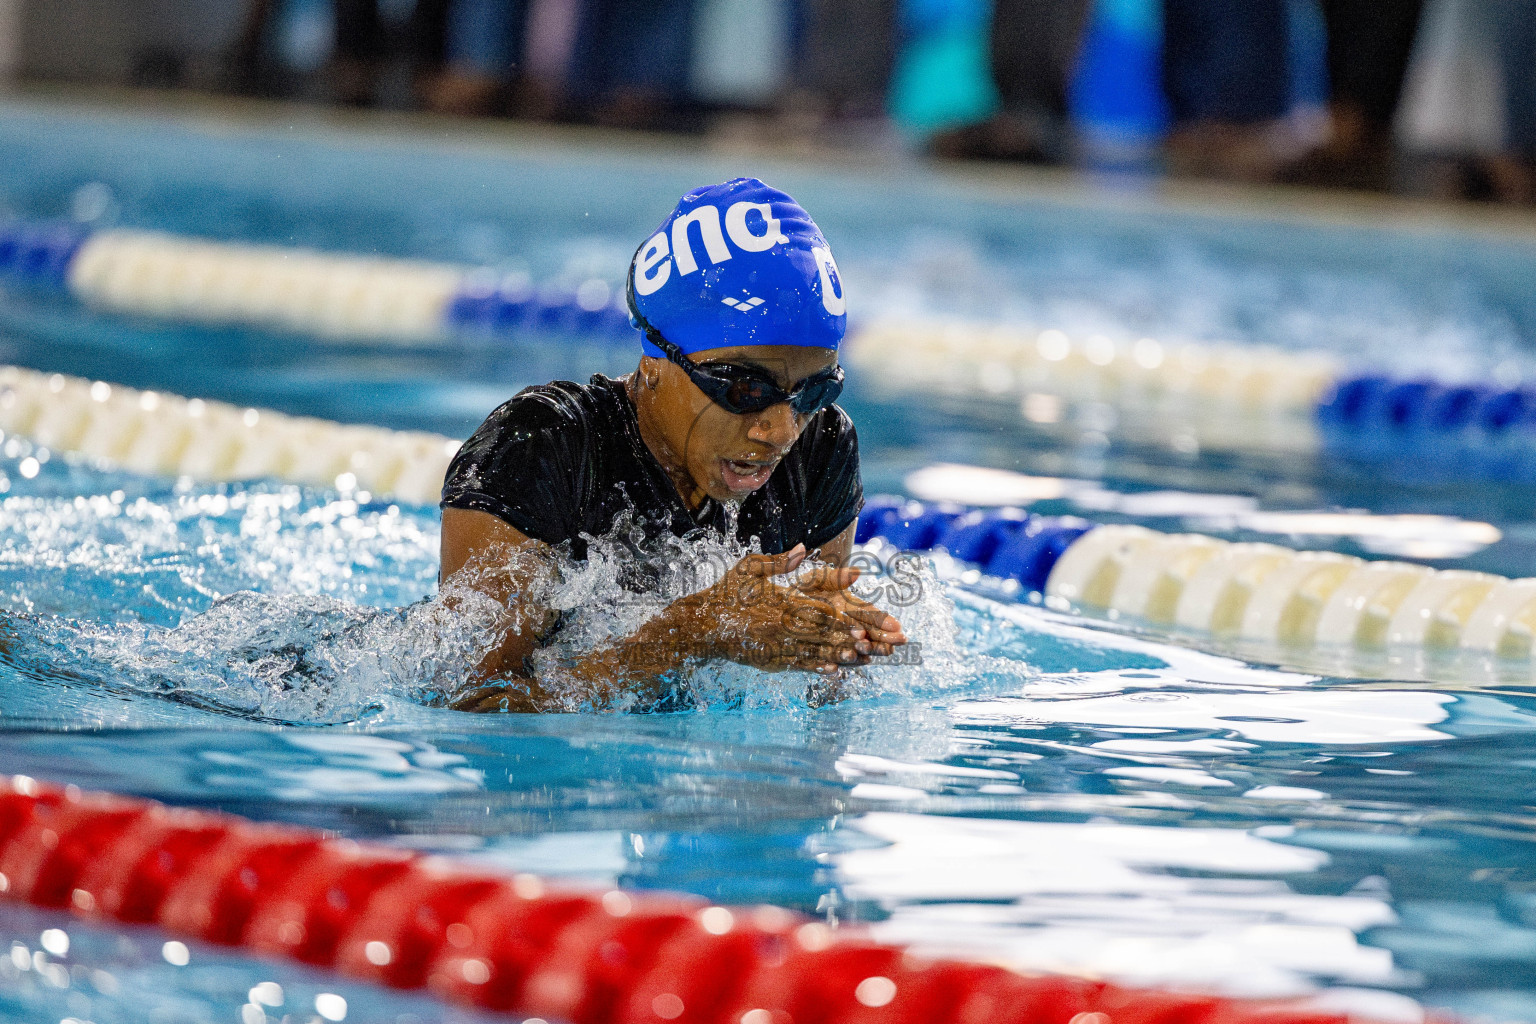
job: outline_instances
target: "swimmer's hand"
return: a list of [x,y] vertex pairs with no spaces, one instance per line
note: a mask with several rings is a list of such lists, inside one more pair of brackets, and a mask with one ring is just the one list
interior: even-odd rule
[[887,656],[907,641],[896,618],[848,592],[861,573],[854,567],[817,566],[783,583],[775,579],[795,572],[806,561],[807,553],[803,544],[781,555],[747,555],[713,586],[685,600],[698,625],[708,654],[771,671],[797,669],[832,674],[846,667],[868,664],[875,657]]

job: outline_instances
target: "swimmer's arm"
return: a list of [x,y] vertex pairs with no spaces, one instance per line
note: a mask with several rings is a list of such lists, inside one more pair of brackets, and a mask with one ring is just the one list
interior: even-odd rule
[[[805,642],[768,659],[773,667],[830,670],[848,662],[863,663],[906,641],[897,622],[843,593],[853,579],[848,570],[827,572],[821,582],[807,581],[806,592],[789,595],[784,587],[762,588],[771,578],[792,570],[805,557],[803,549],[777,556],[750,556],[716,587],[673,603],[626,638],[565,663],[563,669],[598,692],[644,687],[690,660],[722,657],[743,660],[730,639],[758,637],[770,647],[782,637],[785,613],[800,605],[810,623]],[[440,581],[471,587],[509,608],[505,629],[497,645],[488,651],[470,678],[484,685],[466,691],[451,704],[462,711],[541,710],[551,698],[528,671],[527,660],[557,622],[557,615],[520,597],[537,589],[539,572],[553,572],[548,547],[486,512],[444,509]],[[853,543],[853,526],[821,550],[823,559],[846,562]],[[495,685],[497,679],[517,680],[515,687]],[[758,599],[779,596],[779,602]]]
[[[896,647],[907,643],[899,623],[893,617],[880,624],[874,618],[861,616],[862,636],[856,646],[858,653],[865,656],[890,656]],[[839,568],[849,567],[855,541],[857,526],[856,519],[843,532],[820,548],[817,554],[818,560]],[[855,601],[845,592],[827,594],[839,612],[845,614],[857,607],[868,609],[867,605]]]
[[508,610],[498,642],[486,652],[470,678],[483,681],[508,676],[528,677],[524,663],[558,619],[557,614],[522,599],[541,582],[540,576],[552,572],[548,546],[530,538],[497,517],[481,511],[445,507],[441,534],[439,585],[449,606],[453,607],[455,588],[467,588],[487,596]]
[[[542,574],[554,572],[548,545],[528,537],[496,516],[481,511],[445,508],[440,547],[440,584],[451,607],[454,586],[471,588],[509,609],[501,635],[471,673],[471,682],[480,684],[456,697],[451,706],[463,710],[491,711],[506,710],[537,711],[551,698],[529,671],[527,661],[556,623],[558,615],[527,600],[524,595],[537,591]],[[627,638],[563,666],[567,672],[600,690],[647,684],[691,658],[713,655],[703,642],[707,617],[696,603],[684,600],[668,608]],[[496,680],[517,680],[515,688],[496,684]]]
[[842,533],[822,546],[819,550],[819,559],[827,564],[840,567],[847,566],[852,552],[857,526],[857,520],[848,526]]

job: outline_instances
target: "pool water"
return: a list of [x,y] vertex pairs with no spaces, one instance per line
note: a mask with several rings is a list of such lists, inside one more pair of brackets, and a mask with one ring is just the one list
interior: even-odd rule
[[[6,440],[0,446],[0,605],[9,613],[0,663],[0,770],[321,828],[496,866],[795,908],[926,947],[1050,969],[1244,994],[1299,994],[1393,1020],[1416,1020],[1420,1005],[1502,1020],[1536,1020],[1536,691],[1519,680],[1389,671],[1320,675],[1281,656],[1249,661],[1184,640],[1042,611],[926,577],[917,601],[897,608],[925,644],[925,665],[873,671],[849,700],[813,708],[794,676],[725,672],[685,710],[474,716],[430,706],[472,638],[435,618],[438,510],[271,482],[219,486],[127,475]],[[1530,373],[1536,320],[1536,245],[1452,224],[1347,224],[1297,215],[1187,210],[1146,195],[963,181],[912,168],[835,172],[764,160],[632,150],[541,137],[434,139],[282,121],[231,126],[14,102],[0,107],[0,209],[218,237],[519,267],[542,281],[618,280],[634,245],[686,187],[749,171],[787,188],[815,213],[835,246],[857,308],[954,313],[1084,331],[1329,348],[1365,365],[1512,376]],[[954,462],[1087,482],[1038,510],[1275,539],[1250,512],[1427,512],[1496,527],[1472,544],[1421,547],[1438,565],[1536,576],[1530,490],[1383,481],[1303,458],[1189,456],[1044,438],[1019,425],[883,396],[870,378],[851,377],[847,406],[859,425],[868,492],[901,492],[913,470]],[[626,370],[634,354],[585,339],[535,335],[431,348],[331,344],[254,331],[198,328],[99,315],[52,296],[13,293],[0,302],[0,361],[307,414],[466,435],[486,412],[528,382]],[[438,1004],[202,947],[173,948],[153,929],[101,930],[59,915],[0,905],[0,1020],[173,1021],[335,1019],[393,1021],[478,1019]],[[1286,535],[1288,543],[1395,556],[1367,529],[1355,536]]]

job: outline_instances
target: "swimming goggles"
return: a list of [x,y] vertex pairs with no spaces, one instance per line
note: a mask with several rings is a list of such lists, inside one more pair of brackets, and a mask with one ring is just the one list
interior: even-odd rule
[[725,363],[696,364],[677,346],[669,341],[638,312],[633,296],[633,269],[628,283],[630,308],[645,337],[686,373],[691,381],[712,401],[734,415],[756,413],[780,403],[788,403],[797,416],[809,416],[836,401],[843,388],[844,370],[839,364],[801,379],[787,392],[763,368]]

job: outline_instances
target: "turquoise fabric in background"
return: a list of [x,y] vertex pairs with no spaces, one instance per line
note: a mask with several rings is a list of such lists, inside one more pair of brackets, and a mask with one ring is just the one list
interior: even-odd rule
[[982,121],[998,109],[999,100],[990,75],[988,49],[991,3],[987,0],[906,0],[901,10],[903,40],[892,81],[889,104],[890,115],[905,133],[920,138],[947,128]]
[[[1162,86],[1163,20],[1160,0],[1097,0],[1085,31],[1076,71],[1068,87],[1068,106],[1082,160],[1089,165],[1133,168],[1154,160],[1158,144],[1171,126],[1171,111]],[[904,41],[891,88],[891,116],[906,133],[920,138],[946,128],[983,121],[998,109],[999,100],[990,73],[989,35],[992,5],[986,0],[907,0],[902,9]],[[1319,111],[1327,104],[1326,33],[1317,0],[1289,0],[1288,86],[1293,111]]]

